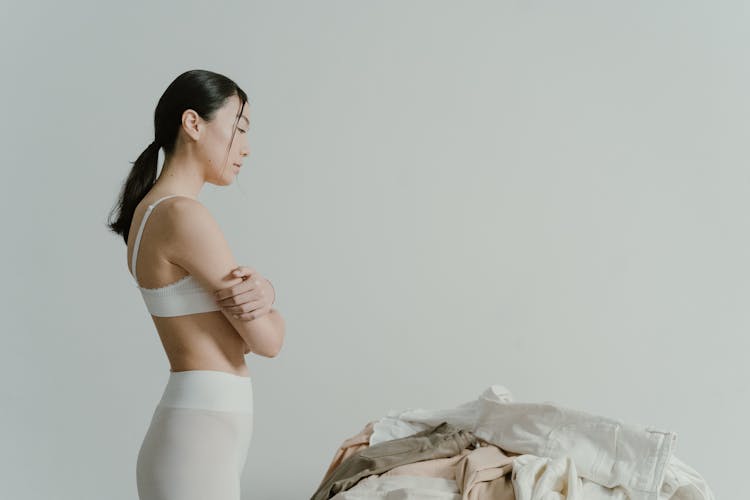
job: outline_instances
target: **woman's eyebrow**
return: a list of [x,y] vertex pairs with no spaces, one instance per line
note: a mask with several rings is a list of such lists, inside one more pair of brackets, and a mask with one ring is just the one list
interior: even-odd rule
[[249,126],[249,120],[246,116],[242,115],[241,118],[245,119],[245,120]]

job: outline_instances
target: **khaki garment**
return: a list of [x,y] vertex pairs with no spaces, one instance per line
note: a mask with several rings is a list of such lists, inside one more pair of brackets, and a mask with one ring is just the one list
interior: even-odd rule
[[375,420],[367,423],[363,429],[357,434],[345,440],[336,452],[319,486],[320,487],[330,476],[337,467],[347,458],[360,450],[369,446],[370,437],[373,432]]

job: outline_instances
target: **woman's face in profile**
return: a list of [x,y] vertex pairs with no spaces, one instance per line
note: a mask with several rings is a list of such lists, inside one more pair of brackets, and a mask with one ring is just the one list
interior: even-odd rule
[[239,96],[233,95],[217,112],[211,121],[205,123],[205,133],[201,138],[203,154],[208,166],[206,180],[217,185],[227,185],[232,183],[239,172],[242,164],[249,153],[248,129],[250,121],[248,104],[246,102],[238,121],[237,120],[241,105]]

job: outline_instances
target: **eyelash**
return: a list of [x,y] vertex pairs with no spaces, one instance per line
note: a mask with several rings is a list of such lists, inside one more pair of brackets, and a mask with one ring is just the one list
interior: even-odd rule
[[239,132],[246,133],[246,130],[240,129],[239,128],[237,129],[241,131]]

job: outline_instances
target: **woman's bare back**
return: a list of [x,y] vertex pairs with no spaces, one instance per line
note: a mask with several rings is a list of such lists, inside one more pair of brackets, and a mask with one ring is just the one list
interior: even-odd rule
[[[244,341],[220,310],[172,317],[151,316],[170,364],[170,371],[201,370],[220,370],[244,376],[250,376],[244,356],[246,346]],[[188,275],[187,271],[172,262],[176,249],[158,235],[165,234],[165,215],[175,198],[163,200],[148,218],[142,234],[137,257],[138,283],[143,288],[157,288],[171,284]],[[164,195],[156,193],[148,193],[135,210],[128,237],[127,262],[131,273],[130,265],[136,234],[147,207]]]

